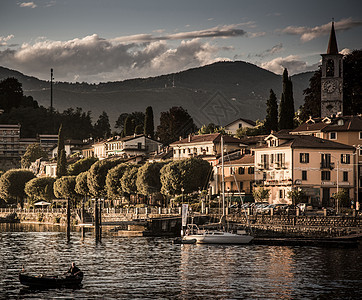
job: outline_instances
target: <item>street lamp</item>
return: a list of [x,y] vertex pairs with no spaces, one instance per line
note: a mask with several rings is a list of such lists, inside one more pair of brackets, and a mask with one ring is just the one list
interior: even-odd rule
[[182,193],[182,204],[183,204],[184,190],[183,186],[181,189]]

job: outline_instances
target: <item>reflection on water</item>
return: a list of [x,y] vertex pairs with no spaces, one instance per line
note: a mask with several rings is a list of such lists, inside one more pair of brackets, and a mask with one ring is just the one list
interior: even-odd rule
[[[58,227],[25,227],[18,224],[9,226],[0,224],[0,299],[45,299],[54,298],[67,299],[71,298],[82,299],[153,299],[157,298],[174,299],[209,299],[213,298],[228,299],[358,299],[362,290],[362,249],[331,249],[311,247],[288,247],[255,245],[241,246],[193,245],[173,245],[170,238],[130,238],[104,237],[101,243],[96,244],[91,233],[87,233],[85,238],[82,242],[80,233],[73,231],[71,241],[67,243],[65,232]],[[60,273],[65,271],[74,259],[85,273],[82,287],[76,290],[68,289],[55,289],[40,291],[33,291],[21,286],[18,280],[18,273],[23,264],[27,272],[35,274]]]

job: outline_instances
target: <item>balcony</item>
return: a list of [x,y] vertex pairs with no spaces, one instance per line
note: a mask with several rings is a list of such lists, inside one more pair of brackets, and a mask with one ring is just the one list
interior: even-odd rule
[[320,165],[320,169],[326,169],[330,170],[334,169],[334,163],[328,162],[321,162]]

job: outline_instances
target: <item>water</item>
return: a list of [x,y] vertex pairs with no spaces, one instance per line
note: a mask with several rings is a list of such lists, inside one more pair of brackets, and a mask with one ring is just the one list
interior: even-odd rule
[[[326,248],[248,245],[243,246],[191,245],[172,245],[172,238],[134,238],[104,237],[102,243],[96,244],[90,232],[82,242],[80,233],[72,231],[71,242],[66,242],[66,234],[55,227],[37,227],[25,228],[19,225],[8,226],[0,225],[0,299],[361,299],[362,287],[362,249],[330,249]],[[82,286],[78,289],[69,289],[31,290],[19,284],[18,273],[23,264],[27,272],[35,274],[58,274],[68,268],[71,261],[75,261],[85,274]]]

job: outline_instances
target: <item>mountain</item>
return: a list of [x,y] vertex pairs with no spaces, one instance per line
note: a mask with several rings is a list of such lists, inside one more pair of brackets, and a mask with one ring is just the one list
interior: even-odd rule
[[[269,97],[269,92],[272,88],[279,99],[282,91],[282,77],[252,64],[240,61],[235,62],[220,62],[180,72],[156,77],[132,79],[121,81],[96,84],[57,82],[53,83],[53,101],[55,109],[62,111],[70,107],[80,107],[85,111],[91,111],[95,123],[102,111],[106,111],[110,118],[112,127],[121,113],[139,111],[144,112],[147,106],[153,106],[156,126],[159,120],[160,113],[168,110],[173,106],[181,106],[187,110],[197,125],[212,123],[219,125],[225,125],[239,118],[245,118],[255,120],[265,118],[266,108],[266,102]],[[50,81],[43,81],[6,68],[0,67],[0,80],[10,77],[16,77],[22,84],[25,95],[32,96],[41,106],[50,107]],[[292,76],[295,110],[304,102],[303,92],[309,85],[309,80],[314,72],[310,72]]]

